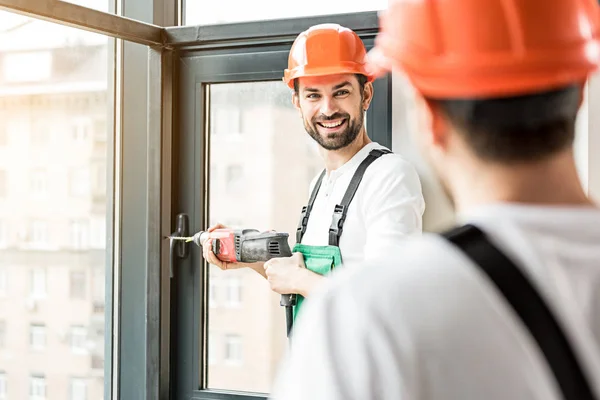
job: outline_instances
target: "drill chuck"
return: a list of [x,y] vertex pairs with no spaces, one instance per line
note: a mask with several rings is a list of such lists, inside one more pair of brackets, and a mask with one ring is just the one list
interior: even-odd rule
[[193,235],[192,240],[192,242],[198,246],[198,247],[202,247],[203,243],[208,239],[209,235],[209,233],[205,231],[200,231]]

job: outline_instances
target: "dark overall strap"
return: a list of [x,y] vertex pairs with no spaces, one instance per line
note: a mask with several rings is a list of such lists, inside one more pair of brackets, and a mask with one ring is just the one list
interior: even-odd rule
[[492,281],[513,308],[538,344],[554,374],[565,400],[591,400],[595,398],[587,380],[578,362],[570,343],[563,332],[559,324],[542,298],[527,278],[514,263],[491,243],[482,231],[470,224],[447,232],[442,235],[463,251]]
[[345,221],[347,210],[358,188],[368,166],[378,158],[385,154],[391,153],[391,151],[386,149],[375,149],[370,151],[369,155],[363,160],[355,172],[351,180],[340,204],[337,204],[334,208],[334,212],[329,231],[329,245],[334,246],[339,246],[339,240],[343,231],[343,226]]
[[311,211],[315,200],[323,180],[326,170],[324,169],[320,175],[314,187],[310,196],[309,201],[307,206],[303,206],[299,223],[297,228],[296,237],[296,243],[301,243],[302,238],[307,229],[307,225]]

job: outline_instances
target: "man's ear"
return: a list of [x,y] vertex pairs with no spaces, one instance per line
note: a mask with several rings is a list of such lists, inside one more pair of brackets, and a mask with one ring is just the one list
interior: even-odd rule
[[302,116],[302,114],[299,102],[299,97],[298,93],[294,90],[292,93],[292,103],[301,116]]
[[447,120],[436,103],[428,99],[424,99],[426,109],[430,123],[430,129],[431,135],[430,140],[432,145],[444,149],[447,147],[448,141],[449,128]]
[[371,82],[366,82],[364,87],[363,94],[363,101],[362,103],[363,111],[367,111],[373,98],[374,90],[373,86]]

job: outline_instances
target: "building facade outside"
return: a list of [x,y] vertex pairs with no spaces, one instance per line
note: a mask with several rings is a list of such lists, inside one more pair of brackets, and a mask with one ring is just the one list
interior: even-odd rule
[[[271,229],[288,233],[290,248],[295,244],[295,233],[301,209],[308,199],[310,181],[323,169],[323,162],[318,153],[317,146],[305,131],[298,113],[292,106],[290,90],[281,81],[248,83],[216,84],[211,86],[211,103],[209,212],[211,225],[218,222],[237,228],[253,228],[262,231]],[[260,392],[268,392],[287,342],[284,310],[279,304],[280,295],[272,292],[266,280],[256,272],[249,269],[222,271],[215,266],[210,266],[209,289],[209,321],[208,382],[210,388]]]
[[3,12],[0,33],[0,399],[99,400],[104,398],[104,332],[107,194],[106,190],[108,122],[108,74],[107,41],[104,37]]
[[[107,177],[107,139],[112,130],[112,121],[107,121],[109,104],[107,38],[10,14],[1,14],[0,47],[0,399],[98,400],[103,398],[106,257]],[[281,81],[216,85],[212,88],[210,198],[210,220],[234,226],[290,232],[290,247],[295,243],[295,231],[300,209],[307,200],[310,181],[323,167],[315,145],[305,132],[296,110],[292,108],[289,90]],[[209,388],[267,392],[286,344],[284,310],[279,305],[279,296],[271,291],[266,281],[252,270],[222,272],[211,266],[209,319]]]

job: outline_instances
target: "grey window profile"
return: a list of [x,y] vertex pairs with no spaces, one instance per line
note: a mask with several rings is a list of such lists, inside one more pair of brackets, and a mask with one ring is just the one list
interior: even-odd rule
[[[173,167],[172,173],[174,190],[171,204],[173,212],[186,212],[190,218],[190,230],[195,232],[207,227],[208,204],[204,194],[209,188],[208,178],[204,172],[208,165],[210,139],[208,132],[210,128],[206,116],[212,114],[207,99],[210,85],[220,83],[260,82],[281,80],[292,42],[300,32],[315,24],[333,22],[349,27],[360,35],[368,49],[372,48],[378,24],[376,11],[362,13],[219,25],[166,28],[167,41],[176,48],[173,71],[177,78],[175,89],[176,106],[174,116]],[[177,261],[171,288],[171,343],[171,387],[173,399],[215,400],[219,399],[254,400],[265,398],[266,394],[207,389],[209,361],[207,338],[209,330],[208,324],[209,302],[208,269],[201,256],[200,249],[190,247],[189,257]],[[370,138],[391,148],[391,78],[382,78],[374,82],[375,94],[366,119]],[[231,339],[228,352],[238,347]]]

